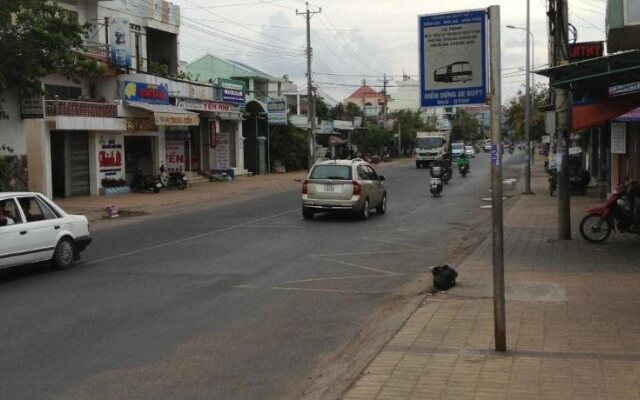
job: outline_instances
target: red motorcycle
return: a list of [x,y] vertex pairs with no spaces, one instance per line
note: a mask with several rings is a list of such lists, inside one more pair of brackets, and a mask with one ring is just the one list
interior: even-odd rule
[[614,189],[611,196],[603,203],[591,209],[587,210],[588,214],[583,218],[580,224],[580,232],[582,237],[589,242],[596,243],[602,242],[607,239],[613,230],[617,230],[622,233],[640,233],[638,232],[631,232],[630,229],[633,223],[633,204],[628,194],[628,187],[621,185]]

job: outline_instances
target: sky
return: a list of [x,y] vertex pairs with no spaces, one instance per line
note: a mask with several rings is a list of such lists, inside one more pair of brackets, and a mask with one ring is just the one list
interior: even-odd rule
[[[383,78],[386,72],[390,93],[395,80],[406,74],[417,80],[419,71],[418,15],[486,8],[491,5],[500,5],[501,32],[502,103],[524,88],[525,76],[526,0],[309,0],[309,11],[320,11],[311,17],[312,78],[320,93],[329,103],[341,101],[360,86],[363,80],[377,90],[382,90]],[[191,62],[208,53],[245,63],[278,77],[286,75],[297,84],[301,93],[306,93],[306,32],[304,15],[297,15],[306,11],[306,3],[301,0],[171,0],[181,7],[180,60]],[[605,40],[605,16],[606,0],[569,0],[569,20],[578,30],[577,42]],[[532,63],[537,69],[547,65],[547,33],[546,0],[530,0],[530,31],[534,39]],[[535,83],[547,81],[542,77],[536,76]],[[506,25],[513,25],[524,29],[509,29]]]

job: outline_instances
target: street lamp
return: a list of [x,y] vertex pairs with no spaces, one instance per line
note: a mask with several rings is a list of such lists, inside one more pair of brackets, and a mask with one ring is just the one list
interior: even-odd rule
[[526,151],[527,153],[525,159],[525,183],[524,194],[531,194],[531,157],[530,134],[531,111],[530,88],[530,47],[529,38],[532,38],[531,42],[534,42],[532,33],[530,29],[530,13],[529,0],[527,0],[526,17],[526,28],[522,28],[511,25],[507,25],[507,28],[525,30],[528,34],[526,38],[526,61],[525,72],[526,78],[525,101],[525,131]]

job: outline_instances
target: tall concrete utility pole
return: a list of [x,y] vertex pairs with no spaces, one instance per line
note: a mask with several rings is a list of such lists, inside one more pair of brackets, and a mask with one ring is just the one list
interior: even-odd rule
[[[556,153],[558,169],[557,173],[558,195],[558,240],[571,240],[570,204],[570,194],[568,168],[568,146],[572,123],[571,118],[571,91],[555,87],[555,105],[557,126]],[[568,63],[568,0],[554,0],[549,3],[550,7],[549,13],[550,23],[550,53],[551,66],[556,66]]]
[[526,60],[525,73],[526,77],[525,102],[525,127],[526,153],[527,151],[525,166],[525,171],[524,194],[532,194],[531,187],[531,163],[532,159],[531,154],[531,139],[530,135],[531,115],[531,103],[530,72],[530,34],[529,36],[530,28],[530,0],[527,0],[526,5]]
[[492,215],[492,238],[493,272],[494,322],[494,331],[495,349],[502,352],[506,351],[506,322],[505,299],[504,256],[503,213],[502,188],[502,165],[501,161],[502,145],[501,118],[501,81],[500,42],[500,6],[489,6],[490,71],[490,93],[491,165]]
[[306,2],[306,11],[300,13],[296,8],[296,15],[303,15],[306,19],[306,35],[307,47],[306,51],[307,61],[307,97],[308,105],[307,109],[308,121],[308,141],[309,143],[308,166],[310,170],[315,161],[315,118],[312,114],[313,105],[315,101],[313,98],[312,85],[312,77],[311,70],[312,66],[311,61],[312,54],[310,30],[310,20],[313,15],[322,12],[321,7],[316,11],[309,11],[309,2]]

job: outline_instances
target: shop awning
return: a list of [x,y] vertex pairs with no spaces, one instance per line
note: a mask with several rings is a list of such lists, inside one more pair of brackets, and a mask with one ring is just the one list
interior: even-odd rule
[[140,102],[131,101],[124,103],[127,106],[154,113],[155,124],[161,126],[195,126],[199,125],[199,118],[197,113],[191,112],[177,106],[162,104],[152,104]]
[[571,63],[534,71],[534,73],[548,77],[550,81],[550,86],[567,89],[576,84],[595,84],[606,87],[626,82],[631,82],[640,81],[640,50],[631,50],[615,53],[600,57]]
[[239,115],[220,115],[218,116],[220,120],[231,121],[243,121],[244,119]]
[[[574,131],[604,124],[608,121],[638,107],[640,103],[640,96],[634,88],[640,80],[640,50],[629,50],[591,59],[571,63],[535,71],[535,73],[549,77],[551,87],[568,89],[573,92],[574,101],[572,105],[572,127]],[[631,89],[619,90],[618,94],[612,94],[616,88],[627,88]]]

